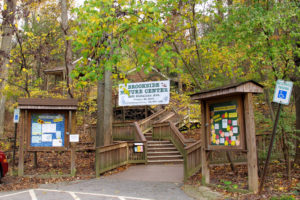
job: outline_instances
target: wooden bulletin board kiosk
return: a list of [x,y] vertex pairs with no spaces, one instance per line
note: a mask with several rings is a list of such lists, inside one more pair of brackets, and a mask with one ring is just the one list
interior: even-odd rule
[[[75,132],[75,113],[77,109],[78,100],[70,99],[18,99],[18,107],[20,110],[22,119],[21,124],[19,142],[19,160],[18,175],[21,176],[24,174],[24,151],[34,152],[43,151],[71,151],[71,175],[75,170],[75,151],[69,143],[69,135]],[[36,152],[35,155],[35,163],[36,159]]]
[[201,131],[202,151],[201,155],[202,161],[202,172],[203,182],[207,184],[210,182],[208,159],[208,153],[212,151],[247,151],[248,179],[249,190],[255,193],[258,191],[258,169],[257,162],[256,141],[255,126],[253,108],[253,93],[263,93],[263,86],[253,81],[242,82],[242,83],[228,85],[222,87],[204,91],[191,95],[192,100],[199,100],[201,103],[201,121],[202,127]]

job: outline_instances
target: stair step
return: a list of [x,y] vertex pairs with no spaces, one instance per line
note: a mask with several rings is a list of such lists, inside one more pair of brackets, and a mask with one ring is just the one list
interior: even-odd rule
[[148,164],[181,164],[183,163],[183,159],[175,159],[173,160],[150,160],[149,159]]
[[167,144],[171,143],[171,142],[167,140],[157,141],[151,140],[153,141],[148,141],[148,144],[158,144],[156,143],[163,144]]
[[166,144],[162,143],[164,144],[158,143],[154,144],[148,144],[148,148],[151,147],[149,148],[154,147],[152,148],[157,147],[174,147],[174,146],[171,142],[170,144]]
[[159,156],[147,156],[148,160],[148,161],[153,160],[171,160],[182,159],[182,156],[180,155],[161,155]]
[[177,155],[181,153],[178,151],[164,151],[158,152],[160,151],[156,152],[149,152],[148,151],[147,156],[152,156],[164,154],[165,155]]
[[171,151],[175,151],[178,150],[174,147],[161,147],[157,148],[159,147],[149,148],[148,146],[148,152],[158,152],[165,151],[166,152]]

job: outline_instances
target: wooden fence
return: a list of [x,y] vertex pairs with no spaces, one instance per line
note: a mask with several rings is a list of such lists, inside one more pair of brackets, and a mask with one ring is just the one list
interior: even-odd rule
[[201,168],[201,155],[200,157],[201,150],[201,146],[200,141],[195,142],[192,143],[188,140],[186,140],[173,123],[169,121],[170,122],[168,122],[153,124],[153,138],[159,140],[164,140],[168,139],[172,141],[172,142],[180,152],[184,159],[184,179],[186,180],[195,173]]
[[[118,132],[115,136],[119,136],[121,138],[129,138],[129,140],[135,140],[133,141],[126,141],[120,142],[110,145],[96,148],[96,177],[105,172],[127,164],[134,163],[140,163],[147,164],[147,142],[137,122],[134,123],[126,124],[123,126],[114,126]],[[143,148],[143,152],[135,152],[134,149],[136,143],[142,144]]]
[[134,123],[130,122],[116,122],[118,123],[113,123],[113,127],[112,136],[114,141],[134,141],[136,138],[136,133],[134,125]]

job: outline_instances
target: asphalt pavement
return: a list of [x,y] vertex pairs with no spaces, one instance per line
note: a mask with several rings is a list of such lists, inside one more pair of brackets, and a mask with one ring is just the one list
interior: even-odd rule
[[194,199],[184,193],[181,189],[183,182],[183,165],[136,165],[138,166],[133,166],[122,172],[109,176],[102,177],[89,180],[85,180],[66,183],[50,184],[42,185],[37,189],[31,189],[22,191],[4,192],[0,192],[0,200],[4,199],[7,200],[190,200]]

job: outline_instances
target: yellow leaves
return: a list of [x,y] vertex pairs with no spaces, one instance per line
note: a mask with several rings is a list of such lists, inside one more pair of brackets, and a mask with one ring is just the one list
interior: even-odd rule
[[112,77],[112,79],[117,79],[118,78],[118,74],[113,74]]
[[26,35],[29,37],[33,37],[35,35],[31,32],[25,32],[25,36]]
[[87,86],[88,84],[88,82],[87,81],[83,81],[80,83],[84,86]]
[[18,28],[18,24],[16,22],[15,27]]
[[124,84],[127,85],[128,81],[128,79],[126,78],[124,78]]
[[37,15],[36,19],[39,23],[40,21],[40,17],[38,16]]
[[206,80],[209,80],[210,77],[207,73],[205,76]]
[[4,4],[3,6],[3,10],[7,10],[7,4]]
[[28,73],[28,70],[24,68],[21,70],[26,73],[27,71]]

